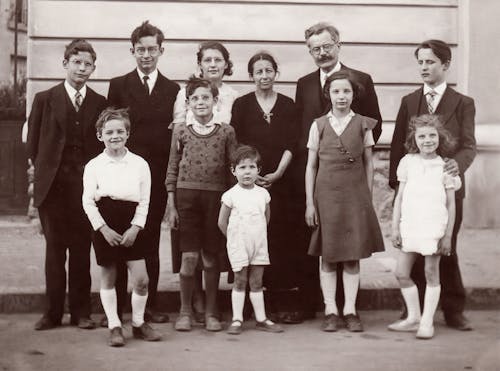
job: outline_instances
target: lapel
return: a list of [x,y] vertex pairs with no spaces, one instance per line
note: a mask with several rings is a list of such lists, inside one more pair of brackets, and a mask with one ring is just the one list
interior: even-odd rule
[[97,97],[97,93],[94,91],[87,85],[87,91],[85,99],[83,103],[82,108],[86,110],[83,111],[83,115],[84,135],[94,135],[95,131],[95,122],[93,122],[95,116],[95,110],[98,109]]
[[151,90],[150,99],[154,106],[157,106],[161,104],[161,101],[162,97],[166,97],[167,95],[166,88],[166,84],[165,83],[166,79],[158,70],[158,76],[152,91]]
[[451,88],[447,86],[447,87],[434,113],[441,115],[443,125],[447,125],[446,124],[454,113],[459,102],[459,97],[457,93]]
[[420,104],[423,93],[423,87],[421,87],[409,95],[407,100],[408,118],[410,118],[419,114],[420,108]]
[[[127,78],[125,91],[130,92],[134,100],[143,104],[145,104],[148,98],[143,85],[136,70],[135,69],[127,75]],[[154,89],[156,87],[156,83]]]
[[54,87],[50,100],[50,105],[56,121],[59,126],[64,134],[66,131],[66,107],[67,93],[64,87],[64,82]]
[[312,112],[318,112],[318,114],[323,112],[325,104],[325,100],[322,93],[322,89],[320,79],[320,70],[318,69],[317,71],[311,74],[307,86],[307,91],[306,95],[309,102],[307,103],[314,107]]

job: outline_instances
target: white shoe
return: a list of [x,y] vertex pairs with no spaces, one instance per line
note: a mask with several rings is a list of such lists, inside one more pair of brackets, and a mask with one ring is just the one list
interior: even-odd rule
[[416,334],[416,338],[421,339],[430,339],[433,337],[434,333],[434,327],[433,325],[427,326],[421,326],[423,325],[419,326],[418,330]]
[[389,325],[388,326],[388,330],[392,331],[403,332],[413,332],[418,330],[419,329],[420,321],[419,319],[411,320],[405,319],[393,323]]

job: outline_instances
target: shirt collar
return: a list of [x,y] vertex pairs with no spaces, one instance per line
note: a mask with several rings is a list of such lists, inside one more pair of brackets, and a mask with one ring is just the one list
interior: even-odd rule
[[191,117],[187,117],[186,120],[186,126],[189,126],[194,125],[198,127],[203,127],[208,128],[212,127],[216,125],[221,125],[220,123],[215,121],[215,116],[214,114],[212,118],[208,123],[204,124],[198,122],[194,116],[193,114]]
[[130,153],[128,149],[128,148],[125,147],[126,152],[124,156],[120,159],[117,159],[112,157],[107,154],[106,149],[103,150],[103,157],[106,163],[118,163],[125,162],[125,163],[129,162],[130,157]]
[[[67,80],[64,81],[64,86],[66,91],[68,95],[74,104],[75,96],[76,92],[77,94],[77,90],[69,84]],[[87,88],[85,84],[79,91],[82,96],[82,99],[85,99]]]
[[436,92],[438,94],[436,95],[442,96],[446,90],[447,84],[448,83],[444,82],[439,85],[433,88],[432,88],[426,84],[424,84],[423,91],[424,96],[432,90]]
[[[350,112],[341,120],[350,120],[355,114],[351,109]],[[332,111],[330,110],[327,114],[327,118],[332,119],[334,119],[338,121],[340,120],[338,119],[334,116]]]
[[[149,78],[148,84],[150,88],[150,92],[152,90],[156,82],[158,75],[158,70],[157,68],[149,74],[147,75]],[[136,69],[139,76],[141,82],[143,81],[143,77],[146,76],[138,67],[137,69]]]
[[337,61],[337,63],[332,70],[327,73],[325,73],[321,68],[320,71],[320,80],[323,86],[328,77],[332,75],[334,73],[340,71],[341,67],[341,65],[339,61]]

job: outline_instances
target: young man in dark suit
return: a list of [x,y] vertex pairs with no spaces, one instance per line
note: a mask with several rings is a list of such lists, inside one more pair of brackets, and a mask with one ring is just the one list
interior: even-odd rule
[[[137,63],[137,68],[125,75],[114,78],[110,81],[108,100],[109,104],[121,108],[128,107],[131,121],[131,131],[128,146],[130,150],[146,159],[150,167],[152,180],[150,205],[146,224],[143,232],[143,237],[148,239],[150,248],[145,258],[149,278],[148,299],[145,317],[146,321],[160,323],[168,321],[168,316],[157,311],[156,304],[156,299],[159,275],[159,246],[161,226],[167,200],[167,192],[164,184],[169,157],[171,134],[169,126],[173,118],[173,107],[179,87],[176,83],[171,81],[160,73],[157,68],[157,63],[164,50],[162,46],[164,36],[163,31],[145,21],[132,32],[131,39],[132,46],[130,50]],[[126,266],[121,266],[118,270],[117,284],[118,308],[120,315],[126,299],[127,279]]]
[[69,308],[71,316],[71,324],[86,329],[91,329],[96,326],[90,318],[90,291],[91,287],[90,264],[91,227],[82,207],[82,181],[84,165],[103,149],[95,134],[95,124],[99,114],[106,107],[106,99],[89,88],[86,83],[95,68],[96,53],[90,44],[84,40],[77,39],[72,41],[66,48],[62,64],[66,71],[65,81],[45,91],[36,94],[28,122],[28,138],[27,145],[30,159],[34,164],[34,205],[38,208],[41,223],[46,242],[46,253],[45,266],[47,309],[43,316],[35,325],[35,330],[45,330],[60,326],[63,314],[66,288],[66,249],[69,253]]
[[[461,226],[463,211],[463,199],[465,195],[464,173],[471,164],[476,154],[476,143],[474,134],[475,122],[475,107],[473,99],[457,92],[446,84],[446,76],[451,60],[451,49],[446,43],[440,40],[428,40],[421,43],[415,51],[415,55],[424,85],[412,93],[402,98],[391,143],[389,185],[396,190],[398,185],[396,171],[400,160],[406,153],[404,146],[409,122],[411,117],[430,113],[439,115],[445,128],[450,131],[457,141],[458,145],[454,157],[446,159],[445,171],[453,175],[460,175],[463,185],[461,189],[456,192],[456,215],[452,238],[452,251],[450,256],[442,256],[440,261],[441,299],[441,305],[447,325],[460,330],[471,330],[472,326],[463,314],[466,296],[458,264],[457,247],[457,235]],[[419,257],[414,265],[411,276],[417,285],[422,299],[424,294],[425,280],[423,259]]]
[[[373,130],[373,135],[376,142],[380,136],[382,120],[379,109],[378,102],[371,76],[363,72],[352,69],[339,62],[339,55],[341,44],[338,30],[333,26],[325,22],[321,22],[312,26],[305,31],[305,39],[311,55],[318,69],[298,80],[296,94],[296,103],[299,120],[300,133],[298,146],[290,169],[292,174],[295,192],[294,197],[297,207],[292,216],[295,226],[290,246],[295,246],[298,273],[297,280],[299,303],[299,311],[287,314],[282,320],[286,323],[300,323],[305,319],[313,317],[317,307],[317,300],[320,296],[319,290],[318,259],[307,254],[311,231],[304,222],[305,208],[305,183],[304,179],[308,150],[306,146],[312,122],[329,108],[329,101],[323,93],[323,88],[326,78],[335,72],[342,70],[348,71],[362,88],[363,94],[355,98],[352,104],[352,111],[376,119],[378,123]],[[343,300],[343,289],[340,278],[337,292],[337,299],[341,307]],[[341,275],[341,267],[336,271]]]

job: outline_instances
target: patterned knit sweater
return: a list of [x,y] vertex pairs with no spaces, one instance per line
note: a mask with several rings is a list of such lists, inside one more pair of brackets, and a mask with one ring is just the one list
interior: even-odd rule
[[228,175],[230,163],[230,156],[237,144],[234,129],[228,124],[217,124],[212,132],[207,135],[198,134],[191,127],[181,123],[174,126],[172,141],[166,179],[166,187],[168,192],[173,192],[178,188],[215,191],[225,191],[228,186]]

